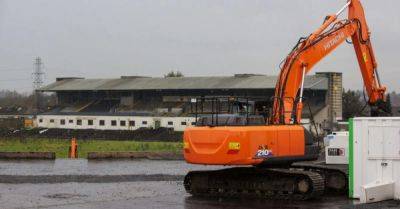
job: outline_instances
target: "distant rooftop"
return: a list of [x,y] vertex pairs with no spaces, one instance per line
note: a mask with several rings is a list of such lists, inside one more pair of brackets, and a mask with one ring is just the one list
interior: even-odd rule
[[[171,77],[165,78],[155,77],[129,76],[122,76],[121,78],[113,79],[90,79],[67,77],[69,78],[57,78],[57,81],[38,90],[47,92],[68,91],[91,91],[124,90],[176,90],[215,89],[274,89],[277,78],[277,76],[272,76],[252,74],[236,74],[235,76],[197,77]],[[328,77],[323,73],[318,73],[315,75],[306,76],[305,81],[305,89],[322,90],[328,90]]]

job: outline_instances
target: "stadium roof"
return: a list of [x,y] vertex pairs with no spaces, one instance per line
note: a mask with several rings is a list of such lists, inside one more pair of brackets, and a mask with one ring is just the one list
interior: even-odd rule
[[[213,77],[176,77],[162,78],[140,77],[124,77],[117,79],[94,79],[72,78],[58,78],[57,81],[42,88],[38,91],[54,92],[63,91],[113,91],[136,90],[176,90],[215,89],[274,89],[277,76],[256,75],[248,74],[243,74],[241,75]],[[305,81],[305,89],[322,90],[328,90],[328,78],[324,73],[319,73],[315,75],[306,76]]]

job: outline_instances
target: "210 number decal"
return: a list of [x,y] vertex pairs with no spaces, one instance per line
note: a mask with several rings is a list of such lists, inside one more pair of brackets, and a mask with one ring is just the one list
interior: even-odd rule
[[259,148],[256,153],[255,156],[257,158],[265,158],[273,156],[272,150],[268,149],[268,147],[266,146],[259,146]]

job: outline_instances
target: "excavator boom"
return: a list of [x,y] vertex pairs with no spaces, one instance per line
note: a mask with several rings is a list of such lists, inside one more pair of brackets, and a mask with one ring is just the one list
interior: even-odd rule
[[[381,85],[377,70],[377,65],[373,51],[368,28],[364,14],[363,8],[359,0],[351,0],[337,13],[326,17],[324,24],[308,37],[300,40],[299,42],[289,54],[286,58],[276,84],[272,118],[270,122],[273,124],[283,124],[300,123],[302,110],[304,77],[317,63],[333,51],[347,39],[351,38],[354,47],[366,90],[369,97],[369,104],[372,105],[385,100],[385,94],[386,88]],[[338,20],[338,16],[347,6],[349,10],[348,19],[342,20]]]

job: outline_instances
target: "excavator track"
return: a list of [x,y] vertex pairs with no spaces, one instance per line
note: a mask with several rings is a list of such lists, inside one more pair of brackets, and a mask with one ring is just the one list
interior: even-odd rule
[[282,199],[305,200],[317,198],[321,196],[324,192],[325,188],[324,178],[317,172],[306,171],[297,169],[273,169],[250,167],[239,167],[220,170],[210,171],[194,171],[190,172],[185,176],[184,183],[185,190],[194,196],[219,197],[253,197],[269,199]]
[[348,189],[348,165],[331,164],[327,164],[322,161],[312,161],[308,162],[300,162],[292,164],[291,167],[308,171],[314,172],[318,172],[325,180],[325,187],[327,192],[331,192],[341,194],[347,193]]

